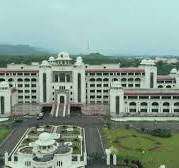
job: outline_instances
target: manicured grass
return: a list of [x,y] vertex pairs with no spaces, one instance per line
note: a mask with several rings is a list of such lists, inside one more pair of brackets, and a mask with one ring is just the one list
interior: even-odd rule
[[0,144],[5,137],[6,139],[6,136],[10,133],[11,129],[6,127],[0,127]]
[[169,168],[169,167],[174,168],[178,168],[179,160],[178,158],[179,154],[179,134],[173,134],[172,137],[168,138],[160,138],[145,134],[136,132],[135,130],[121,128],[119,129],[103,129],[103,134],[106,140],[106,144],[109,149],[111,147],[112,151],[122,158],[127,158],[131,159],[140,160],[143,164],[145,168],[157,168],[162,164],[164,164]]

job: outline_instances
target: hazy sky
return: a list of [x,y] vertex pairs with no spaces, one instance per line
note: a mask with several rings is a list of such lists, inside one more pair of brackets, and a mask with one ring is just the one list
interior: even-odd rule
[[0,43],[21,44],[28,44],[58,51],[67,51],[71,53],[82,53],[87,52],[88,40],[90,43],[90,52],[100,52],[104,54],[130,54],[134,55],[141,54],[170,54],[179,55],[179,0],[0,0]]

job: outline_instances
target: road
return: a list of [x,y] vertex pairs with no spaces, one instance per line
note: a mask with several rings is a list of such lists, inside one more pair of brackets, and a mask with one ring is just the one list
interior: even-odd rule
[[[87,168],[106,168],[105,162],[105,158],[103,146],[100,135],[100,130],[104,125],[104,120],[102,117],[86,116],[75,116],[67,118],[61,118],[63,117],[55,118],[47,115],[41,120],[36,120],[36,117],[31,117],[33,118],[26,119],[21,123],[19,123],[14,126],[14,130],[12,134],[10,136],[0,148],[0,156],[3,156],[5,151],[10,152],[14,147],[20,139],[23,134],[26,130],[27,128],[42,124],[51,125],[49,124],[58,125],[63,124],[76,125],[80,126],[84,128],[85,128],[86,138],[86,143],[88,158],[88,164]],[[136,129],[145,128],[151,129],[156,128],[169,128],[176,131],[179,131],[179,122],[131,122],[127,123],[121,122],[117,122],[119,123],[113,123],[114,128],[115,127],[125,127],[128,125]]]
[[[104,154],[100,137],[100,133],[98,131],[104,125],[104,121],[103,119],[99,117],[87,116],[75,116],[67,118],[61,118],[63,117],[55,118],[54,118],[50,116],[46,116],[41,120],[36,120],[36,116],[28,119],[24,119],[24,121],[14,126],[14,129],[12,133],[2,146],[0,149],[0,155],[3,156],[6,150],[9,154],[18,142],[26,130],[27,128],[35,126],[40,124],[41,125],[47,124],[50,125],[50,124],[57,125],[63,124],[76,125],[80,126],[84,128],[85,128],[86,137],[87,153],[90,156],[88,161],[90,162],[88,168],[100,168],[100,164],[103,168],[105,168],[104,159],[105,158],[102,159],[103,156],[104,158]],[[92,157],[93,154],[97,154],[101,158],[94,159]]]

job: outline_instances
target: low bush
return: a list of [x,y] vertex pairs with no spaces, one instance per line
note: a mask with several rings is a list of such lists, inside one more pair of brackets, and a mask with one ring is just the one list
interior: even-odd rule
[[163,137],[171,137],[172,135],[171,130],[167,129],[155,129],[150,132],[150,133],[152,136]]

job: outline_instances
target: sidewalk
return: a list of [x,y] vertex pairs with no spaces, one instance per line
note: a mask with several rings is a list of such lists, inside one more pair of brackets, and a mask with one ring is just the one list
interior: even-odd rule
[[179,117],[115,117],[110,119],[113,121],[125,121],[123,122],[128,121],[179,121]]

